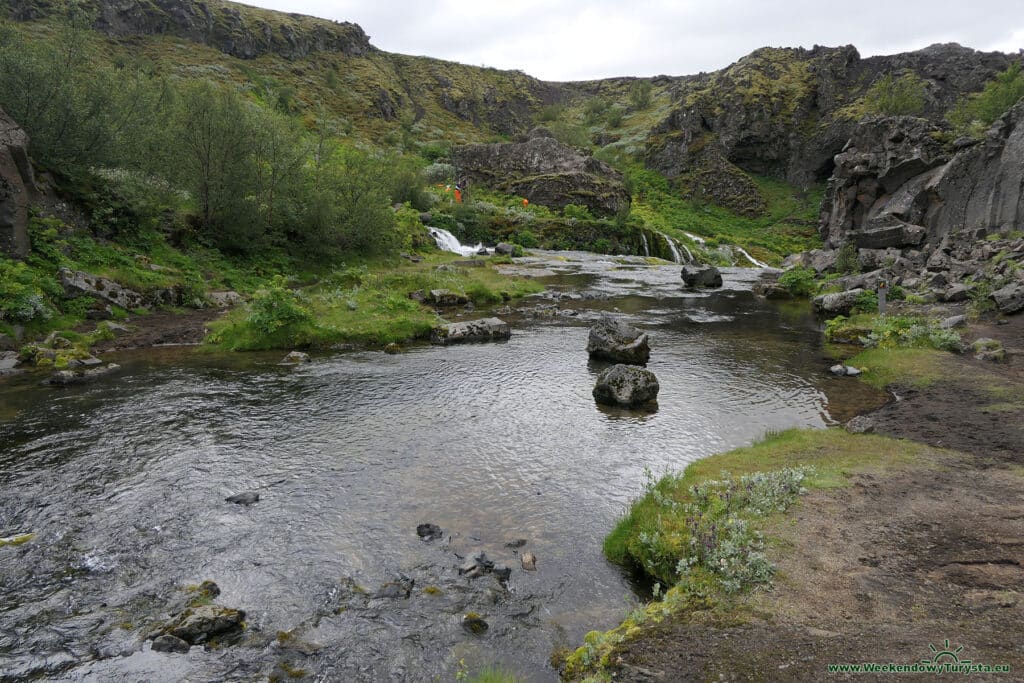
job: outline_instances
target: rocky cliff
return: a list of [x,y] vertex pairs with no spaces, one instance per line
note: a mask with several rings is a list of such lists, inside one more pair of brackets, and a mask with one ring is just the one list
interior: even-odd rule
[[607,164],[559,142],[543,129],[536,129],[526,142],[460,146],[453,150],[452,159],[458,174],[472,182],[525,197],[532,202],[560,209],[569,204],[586,206],[597,216],[616,215],[629,207],[631,197],[625,187],[622,174]]
[[0,110],[0,253],[17,258],[23,258],[28,255],[30,246],[27,229],[29,205],[36,192],[36,188],[33,170],[28,154],[29,137],[6,113]]
[[867,275],[853,275],[840,283],[844,286],[874,286],[883,279],[943,300],[966,298],[981,286],[1003,292],[993,300],[1007,314],[1024,307],[1024,100],[998,119],[981,140],[961,139],[950,145],[941,144],[941,127],[925,119],[910,117],[873,118],[862,123],[835,161],[836,167],[822,205],[821,233],[826,248],[797,259],[822,271],[834,268],[839,248],[857,248],[858,265]]
[[[80,6],[93,19],[93,28],[108,36],[118,38],[133,36],[170,35],[209,45],[231,56],[248,59],[271,53],[290,59],[306,57],[315,52],[328,51],[352,56],[365,54],[372,50],[367,36],[358,25],[346,22],[335,22],[297,14],[287,14],[216,0],[86,0]],[[49,16],[59,11],[62,4],[54,0],[12,0],[9,11],[14,19],[22,21],[38,19]]]
[[863,59],[854,47],[798,49],[768,48],[758,50],[721,71],[680,80],[674,89],[675,108],[652,132],[645,153],[646,164],[677,180],[684,195],[708,197],[743,214],[759,210],[756,200],[736,201],[736,195],[750,194],[743,190],[745,173],[773,176],[804,187],[827,180],[834,169],[834,157],[851,137],[858,134],[858,122],[867,112],[864,98],[873,84],[886,74],[908,74],[921,85],[923,95],[919,116],[938,122],[963,94],[979,90],[986,81],[1009,66],[1010,57],[1000,53],[985,53],[953,44],[937,45],[911,53]]

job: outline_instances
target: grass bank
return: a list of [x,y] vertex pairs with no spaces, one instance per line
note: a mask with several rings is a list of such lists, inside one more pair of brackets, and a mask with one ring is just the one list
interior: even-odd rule
[[800,494],[807,490],[845,487],[854,474],[866,471],[883,472],[912,465],[928,450],[924,445],[872,435],[853,435],[839,429],[820,430],[791,430],[770,436],[757,444],[693,462],[682,472],[651,480],[605,541],[604,550],[610,560],[642,572],[655,581],[656,600],[630,613],[620,626],[607,632],[592,631],[582,646],[566,658],[563,674],[567,680],[609,680],[607,668],[616,662],[616,649],[643,634],[646,628],[668,619],[696,619],[714,623],[741,623],[749,618],[748,597],[754,588],[770,584],[774,571],[773,559],[785,552],[776,533],[789,519],[785,511],[799,504]]
[[490,260],[464,259],[452,254],[433,253],[416,262],[402,260],[369,262],[332,271],[313,286],[293,290],[280,278],[257,292],[249,304],[233,311],[211,325],[210,343],[235,351],[296,348],[327,348],[340,344],[379,346],[425,338],[442,320],[431,306],[417,300],[416,293],[429,298],[430,291],[447,289],[456,299],[471,302],[478,307],[495,304],[542,290],[543,286],[530,279],[501,275]]

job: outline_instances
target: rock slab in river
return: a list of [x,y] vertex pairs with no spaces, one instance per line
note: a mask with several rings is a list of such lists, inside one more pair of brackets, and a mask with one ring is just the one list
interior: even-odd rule
[[591,358],[632,365],[645,365],[649,360],[650,352],[648,335],[622,320],[604,316],[591,328],[588,340],[587,351]]
[[600,403],[608,405],[629,406],[637,406],[656,400],[660,387],[658,381],[654,373],[646,369],[631,365],[618,364],[604,371],[599,375],[593,391],[594,398]]
[[447,324],[434,329],[431,336],[432,343],[442,345],[462,343],[506,340],[510,338],[511,332],[509,324],[498,318],[487,318],[473,321]]

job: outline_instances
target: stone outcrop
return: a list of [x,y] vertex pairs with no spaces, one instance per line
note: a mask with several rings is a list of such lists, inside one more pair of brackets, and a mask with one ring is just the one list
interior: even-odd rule
[[654,373],[646,369],[632,365],[618,364],[601,372],[597,379],[593,392],[596,402],[607,405],[632,407],[638,406],[654,401],[659,393],[660,386]]
[[623,321],[604,315],[590,330],[588,339],[587,352],[593,359],[633,365],[644,365],[648,362],[650,355],[649,339],[647,334]]
[[125,288],[115,282],[102,277],[81,271],[74,271],[63,267],[59,272],[59,279],[67,296],[73,298],[83,296],[87,296],[114,304],[128,310],[139,308],[145,306],[146,302],[142,294]]
[[37,191],[32,166],[28,155],[29,137],[4,111],[0,109],[0,254],[22,259],[28,255],[30,247],[28,231],[28,207]]
[[431,335],[431,343],[439,345],[506,340],[510,338],[511,332],[509,324],[498,318],[494,317],[472,321],[446,324],[434,329]]
[[538,135],[524,142],[458,146],[452,152],[453,163],[461,176],[474,183],[522,196],[535,203],[559,209],[571,204],[586,206],[596,216],[616,215],[630,206],[630,196],[626,189],[622,174],[607,164],[549,137]]
[[821,295],[813,299],[813,305],[816,311],[829,315],[848,315],[857,303],[858,299],[866,290],[855,288],[843,292]]

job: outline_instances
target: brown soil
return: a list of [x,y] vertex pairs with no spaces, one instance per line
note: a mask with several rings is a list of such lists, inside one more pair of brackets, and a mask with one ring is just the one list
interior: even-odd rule
[[871,414],[877,432],[958,451],[932,450],[926,461],[904,470],[855,475],[849,488],[813,491],[777,531],[783,540],[775,554],[779,573],[773,589],[754,595],[742,618],[711,623],[697,614],[660,624],[616,651],[615,681],[711,681],[934,680],[935,675],[828,673],[828,664],[869,662],[911,664],[934,657],[929,645],[942,649],[947,638],[961,660],[1012,666],[1010,674],[972,674],[970,680],[1024,680],[1024,362],[1018,350],[1024,349],[1024,316],[1018,316],[1007,325],[976,325],[963,336],[969,341],[984,335],[1000,340],[1010,352],[1006,363],[979,362],[969,355],[953,357],[942,381],[917,391],[895,388],[898,400]]
[[117,332],[114,339],[101,341],[94,345],[94,351],[98,353],[114,350],[141,348],[165,345],[200,344],[206,335],[206,324],[224,314],[224,309],[204,309],[179,312],[157,310],[147,315],[132,316],[129,320],[119,324],[128,328],[129,332]]

